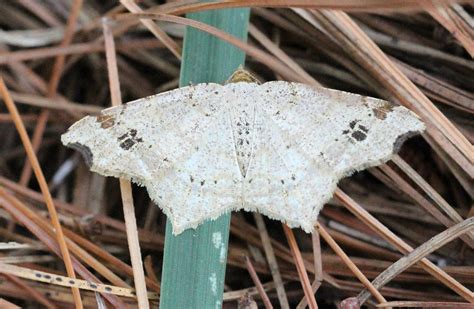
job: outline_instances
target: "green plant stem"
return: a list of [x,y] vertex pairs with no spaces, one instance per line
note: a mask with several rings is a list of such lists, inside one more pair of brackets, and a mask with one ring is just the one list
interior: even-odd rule
[[[177,236],[172,235],[171,223],[167,221],[165,242],[160,303],[160,308],[220,308],[222,304],[222,297],[226,265],[230,218],[230,214],[226,214],[214,221],[207,221],[194,230],[187,230]],[[180,79],[180,86],[185,86],[191,83],[214,82],[223,83],[239,66],[244,64],[245,54],[238,49],[227,43],[200,31],[188,27],[185,34],[182,65]],[[246,41],[249,15],[249,9],[230,9],[188,14],[188,17],[206,23],[221,29],[238,38]]]

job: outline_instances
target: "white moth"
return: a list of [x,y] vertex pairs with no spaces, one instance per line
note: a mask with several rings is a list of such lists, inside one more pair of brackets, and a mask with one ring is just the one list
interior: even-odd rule
[[146,187],[151,198],[167,215],[173,226],[173,233],[178,234],[188,228],[194,228],[207,219],[214,219],[226,212],[242,209],[256,211],[284,222],[293,227],[299,227],[311,233],[321,208],[332,196],[339,179],[356,171],[388,161],[406,137],[424,130],[424,125],[415,114],[403,107],[385,101],[339,91],[282,81],[274,81],[258,85],[244,70],[237,70],[230,82],[224,85],[211,83],[192,85],[134,101],[121,106],[105,109],[98,117],[88,116],[75,123],[62,137],[62,142],[67,146],[81,151],[92,171],[103,175],[124,178]]

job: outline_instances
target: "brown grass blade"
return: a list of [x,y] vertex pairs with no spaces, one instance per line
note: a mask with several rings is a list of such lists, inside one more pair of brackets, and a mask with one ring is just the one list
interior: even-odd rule
[[316,227],[320,234],[338,256],[342,259],[344,263],[370,292],[377,300],[380,303],[386,302],[385,298],[381,295],[379,291],[372,284],[367,278],[352,261],[342,249],[334,240],[321,224],[317,222]]
[[[335,193],[335,198],[342,202],[345,207],[358,218],[379,234],[383,238],[393,245],[401,252],[405,254],[413,251],[413,248],[406,243],[392,232],[366,211],[359,205],[342,191],[338,188]],[[431,262],[425,258],[420,261],[422,268],[465,299],[470,302],[474,303],[474,296],[472,292]]]
[[[68,46],[72,41],[77,20],[82,6],[83,0],[74,0],[71,7],[71,11],[65,29],[63,38],[60,44],[60,47]],[[49,98],[53,98],[57,95],[57,90],[65,62],[65,55],[59,55],[54,62],[50,79],[47,88],[47,95]],[[49,111],[44,109],[41,113],[35,127],[32,139],[32,146],[36,154],[42,140],[44,131],[49,118]],[[20,184],[25,185],[28,183],[31,177],[31,166],[29,161],[26,161],[23,168],[20,179]],[[76,306],[82,309],[82,304],[80,304],[80,298],[78,295],[78,291],[73,290]]]
[[[179,15],[187,13],[202,11],[207,10],[242,7],[269,7],[276,8],[280,7],[329,9],[349,11],[388,11],[395,10],[399,11],[408,10],[418,10],[422,9],[421,4],[417,1],[412,0],[408,1],[392,0],[387,1],[369,0],[360,1],[354,0],[345,0],[336,2],[328,0],[228,0],[224,1],[209,3],[200,3],[197,1],[177,1],[174,5],[156,9],[163,13]],[[451,3],[456,1],[450,0],[439,0],[443,3]]]
[[[60,248],[54,238],[52,237],[35,222],[23,214],[25,213],[18,209],[22,209],[22,203],[18,200],[7,193],[0,187],[0,203],[17,221],[22,223],[27,229],[37,237],[52,251],[59,256],[61,255]],[[100,281],[91,273],[75,258],[71,256],[71,261],[74,268],[83,278],[93,282],[100,283]],[[110,303],[118,308],[124,308],[124,304],[117,298],[110,295],[103,295]],[[71,286],[72,289],[77,287]],[[52,229],[49,230],[52,234]]]
[[263,301],[264,305],[266,309],[272,309],[273,307],[257,274],[248,256],[245,257],[247,269],[259,293],[259,294]]
[[447,29],[454,37],[456,37],[470,55],[474,58],[474,30],[472,27],[472,18],[459,4],[450,4],[424,0],[422,3],[431,16]]
[[[160,42],[170,50],[177,59],[181,60],[181,49],[179,45],[171,38],[157,25],[153,21],[145,19],[141,19],[142,24],[146,26]],[[144,11],[132,0],[120,0],[120,3],[126,7],[130,12],[135,13],[141,13]]]
[[[0,93],[15,123],[15,125],[22,141],[29,160],[39,184],[45,200],[52,223],[55,229],[56,237],[67,272],[70,277],[75,278],[75,273],[71,262],[71,258],[69,253],[55,207],[44,176],[35,153],[17,109],[12,99],[11,98],[2,78],[0,76]],[[80,297],[79,290],[75,289],[72,289],[73,294],[75,299],[75,303],[78,308],[82,308],[82,304]]]
[[[27,291],[31,296],[32,297],[47,308],[52,309],[57,308],[57,306],[55,305],[47,299],[44,295],[39,292],[34,288],[29,286],[29,285],[19,278],[15,276],[6,273],[2,273],[7,279],[15,284],[21,289]],[[3,307],[0,306],[2,309]]]
[[318,308],[308,276],[306,270],[301,253],[299,250],[295,237],[291,229],[285,224],[283,224],[283,228],[291,250],[298,272],[303,289],[310,308],[313,309]]
[[392,301],[377,305],[378,308],[391,308],[389,307],[395,308],[399,307],[408,308],[434,308],[455,309],[472,308],[472,305],[470,304],[455,302],[430,302],[410,301]]
[[137,18],[142,19],[146,18],[166,21],[187,26],[190,26],[215,36],[245,51],[248,55],[253,57],[274,70],[279,74],[289,80],[304,82],[304,78],[293,72],[288,70],[288,68],[276,58],[266,53],[259,49],[252,46],[241,40],[236,38],[231,35],[216,28],[200,22],[191,19],[169,15],[150,13],[137,13],[135,14],[124,14],[117,17],[116,19],[126,21]]
[[[452,240],[473,229],[474,225],[474,217],[465,220],[447,229],[429,240],[389,267],[372,281],[373,286],[377,289],[379,289],[386,284],[396,276],[411,266]],[[362,305],[369,297],[368,291],[364,289],[357,297]]]
[[[105,50],[105,46],[100,42],[91,42],[89,43],[80,43],[74,44],[64,47],[53,47],[37,48],[29,50],[23,50],[7,53],[0,54],[0,64],[5,64],[11,62],[25,61],[58,56],[59,55],[71,55],[101,52]],[[117,50],[128,50],[161,48],[163,45],[155,39],[135,39],[133,40],[117,44]]]
[[[1,272],[8,274],[14,275],[18,277],[36,281],[48,283],[61,286],[73,287],[96,292],[99,292],[105,295],[113,295],[136,298],[135,291],[132,289],[92,282],[58,275],[40,271],[8,264],[0,263]],[[154,293],[150,293],[150,299],[154,300],[158,300],[158,294]]]
[[279,267],[275,255],[274,250],[263,219],[260,213],[254,213],[254,218],[260,234],[261,240],[262,245],[265,252],[266,259],[270,269],[272,277],[276,287],[277,294],[279,301],[281,309],[288,309],[289,305],[282,279]]
[[[149,304],[141,255],[136,221],[135,214],[135,210],[133,202],[132,189],[130,181],[124,179],[120,179],[120,187],[122,199],[125,223],[126,225],[128,243],[133,270],[135,287],[137,291],[138,308],[149,308]],[[103,20],[103,31],[105,40],[107,65],[109,77],[110,90],[112,101],[112,106],[118,106],[122,104],[120,89],[119,78],[116,59],[115,49],[113,37],[107,20]]]
[[[390,177],[393,181],[402,191],[413,199],[419,205],[439,222],[441,222],[444,226],[449,227],[453,225],[458,222],[462,221],[462,218],[458,215],[454,215],[452,210],[450,213],[453,218],[449,218],[445,215],[421,194],[399,175],[391,168],[387,165],[383,165],[378,168]],[[474,243],[472,239],[466,236],[462,237],[463,241],[467,244],[472,248],[474,248]]]

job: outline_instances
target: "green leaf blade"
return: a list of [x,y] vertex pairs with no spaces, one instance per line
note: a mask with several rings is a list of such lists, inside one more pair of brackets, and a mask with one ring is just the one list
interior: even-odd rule
[[[213,221],[207,221],[194,230],[187,230],[177,236],[172,235],[171,223],[167,221],[164,255],[160,304],[160,308],[220,308],[222,304],[222,295],[224,283],[230,220],[230,214],[226,214]],[[240,66],[244,64],[245,55],[241,50],[206,33],[188,27],[185,36],[180,81],[180,86],[185,86],[191,83],[213,82],[222,83]],[[187,17],[212,25],[242,40],[246,40],[249,16],[249,9],[229,9],[189,14]]]

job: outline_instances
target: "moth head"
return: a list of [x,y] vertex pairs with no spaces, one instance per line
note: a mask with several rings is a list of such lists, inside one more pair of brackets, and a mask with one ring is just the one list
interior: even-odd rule
[[254,76],[249,72],[244,69],[243,69],[241,65],[229,78],[225,83],[225,84],[242,82],[251,83],[261,84],[261,82]]

